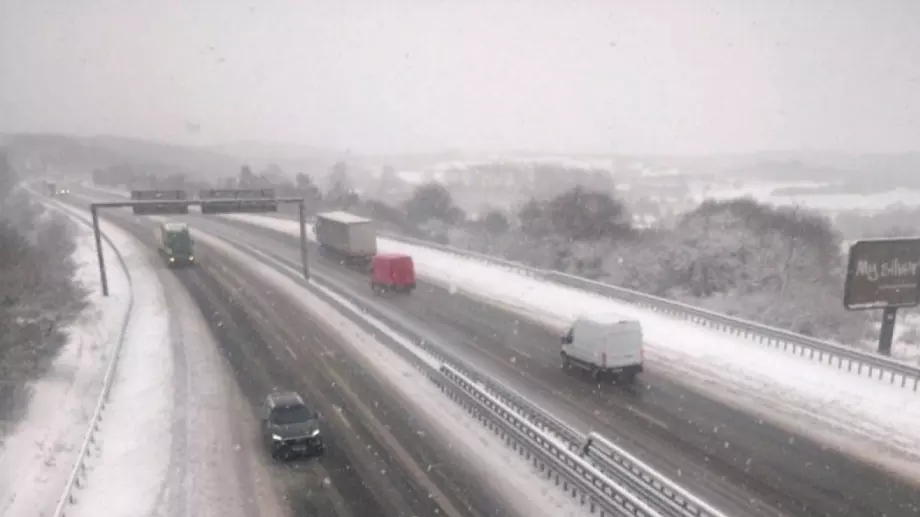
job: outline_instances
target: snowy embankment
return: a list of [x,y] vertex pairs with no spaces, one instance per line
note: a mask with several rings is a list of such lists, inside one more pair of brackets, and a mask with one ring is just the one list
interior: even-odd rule
[[[218,346],[200,309],[173,272],[165,268],[157,255],[148,253],[142,243],[115,225],[103,220],[100,229],[121,253],[130,271],[135,306],[107,404],[73,503],[67,506],[67,517],[132,517],[138,515],[219,515],[223,517],[240,517],[246,515],[283,515],[285,502],[278,497],[257,436],[258,425],[232,375],[225,370]],[[54,202],[55,207],[78,219],[88,220],[87,211]],[[112,298],[116,294],[112,282],[117,262],[110,252],[105,255]],[[98,279],[98,268],[93,254],[93,278]]]
[[[469,463],[518,509],[520,515],[555,517],[570,517],[586,515],[590,513],[557,488],[529,463],[459,406],[448,399],[423,373],[334,308],[272,267],[251,258],[220,240],[203,233],[198,233],[197,238],[253,271],[276,289],[286,293],[316,320],[341,337],[340,342],[350,347],[352,356],[360,358],[365,368],[381,382],[393,388],[407,404],[421,409],[430,427],[439,436],[447,437],[451,447],[458,456],[467,459]],[[425,362],[430,364],[433,360],[411,342],[354,307],[354,313],[366,319],[387,335],[404,346],[420,354]],[[312,284],[315,288],[325,292],[347,306],[352,305],[321,286]],[[284,267],[298,276],[299,271]]]
[[106,371],[114,357],[123,324],[128,315],[131,294],[128,279],[110,248],[105,251],[111,265],[109,279],[110,295],[107,299],[101,295],[93,232],[84,225],[77,225],[76,248],[73,257],[77,265],[76,280],[89,291],[89,305],[67,330],[68,340],[45,377],[34,383],[27,413],[10,434],[0,441],[0,515],[7,517],[31,517],[51,515],[64,489],[78,455],[101,392]]
[[[448,253],[386,239],[378,239],[378,248],[384,252],[404,252],[414,257],[419,275],[431,281],[505,307],[551,328],[560,329],[579,314],[586,312],[615,312],[641,321],[646,336],[647,356],[652,369],[668,372],[673,379],[747,411],[847,450],[853,455],[916,479],[920,477],[920,394],[804,359],[680,320],[674,319],[605,297],[528,277],[507,269]],[[296,235],[300,234],[298,223],[265,216],[235,214],[222,216]],[[554,342],[533,346],[555,346]]]
[[85,188],[91,189],[111,195],[121,197],[129,197],[129,193],[124,190],[107,187],[103,186],[95,185],[90,182],[83,182],[81,185]]
[[[102,222],[100,227],[120,252],[130,273],[134,308],[124,336],[124,343],[107,403],[86,462],[86,469],[79,487],[74,492],[73,508],[66,513],[70,516],[123,516],[147,514],[154,506],[169,467],[173,405],[171,384],[173,378],[168,315],[164,293],[143,251],[130,236],[110,223]],[[113,254],[107,253],[106,262],[112,302],[117,291],[127,289],[127,285],[114,283],[117,262]],[[86,213],[65,208],[69,215],[84,219]],[[94,273],[98,276],[98,267],[93,259]],[[97,280],[94,293],[100,292]]]

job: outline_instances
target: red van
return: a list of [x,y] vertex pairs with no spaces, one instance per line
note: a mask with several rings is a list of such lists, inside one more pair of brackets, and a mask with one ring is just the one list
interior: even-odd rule
[[388,253],[386,254],[379,254],[373,257],[371,267],[371,286],[375,293],[381,294],[388,292],[411,292],[416,286],[414,263],[412,257],[402,254]]

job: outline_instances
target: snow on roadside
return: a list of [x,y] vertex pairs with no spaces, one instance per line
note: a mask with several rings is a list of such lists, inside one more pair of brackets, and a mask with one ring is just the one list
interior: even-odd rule
[[[162,288],[142,249],[131,236],[111,223],[100,221],[101,229],[120,251],[132,276],[134,300],[134,312],[128,327],[110,395],[96,439],[97,449],[89,459],[84,487],[77,490],[75,507],[66,514],[70,517],[95,517],[103,514],[107,517],[147,515],[156,504],[166,480],[170,457],[173,404],[172,350],[170,344],[168,312]],[[115,270],[113,260],[106,263],[109,272]],[[72,213],[85,217],[82,211],[67,209]]]
[[[380,238],[377,245],[381,251],[407,253],[414,257],[419,274],[430,281],[477,296],[517,312],[523,317],[558,329],[583,312],[615,312],[641,321],[646,337],[648,359],[654,368],[671,372],[671,377],[743,409],[839,446],[874,463],[882,462],[893,470],[920,479],[920,403],[920,396],[910,391],[766,347],[691,323],[671,318],[602,296],[521,275],[510,270],[437,250]],[[230,218],[293,234],[299,231],[297,222],[252,215],[234,215]]]
[[[262,262],[254,262],[251,258],[220,240],[200,232],[197,237],[255,272],[302,304],[305,310],[339,334],[357,356],[363,356],[366,367],[376,370],[378,376],[388,382],[415,406],[421,408],[428,417],[429,423],[441,436],[449,436],[453,447],[461,457],[478,459],[470,463],[519,509],[521,515],[568,517],[588,515],[588,511],[577,505],[549,481],[541,477],[537,471],[459,406],[447,400],[444,394],[426,377],[411,364],[371,336],[336,309],[291,281],[288,277]],[[408,347],[412,343],[393,333],[396,338]]]
[[[893,337],[892,356],[908,363],[920,366],[920,314],[914,310],[906,310],[903,314],[899,314],[895,325],[895,332]],[[879,343],[875,341],[868,344],[867,349],[872,352],[876,351]],[[881,322],[877,322],[876,329],[880,330]]]
[[[101,295],[93,234],[90,228],[77,224],[76,247],[73,257],[77,267],[75,279],[89,291],[88,306],[67,330],[68,340],[46,376],[33,384],[33,392],[26,415],[9,436],[0,441],[0,513],[5,517],[31,517],[51,515],[63,491],[77,456],[102,387],[103,379],[116,345],[129,303],[130,293],[127,277],[119,267],[111,267],[109,278],[110,295],[107,299]],[[112,264],[117,264],[115,254],[108,248],[105,254]]]
[[104,186],[94,184],[90,181],[85,181],[80,183],[83,188],[93,189],[110,195],[121,197],[129,197],[129,192],[122,190]]

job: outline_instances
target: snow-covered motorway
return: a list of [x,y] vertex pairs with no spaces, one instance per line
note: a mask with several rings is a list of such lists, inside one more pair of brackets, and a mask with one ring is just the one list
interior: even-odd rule
[[[243,403],[238,391],[221,367],[217,349],[197,307],[172,276],[154,266],[156,258],[114,225],[103,223],[108,239],[105,250],[110,266],[110,297],[102,299],[91,229],[83,224],[88,214],[53,205],[78,221],[77,252],[81,281],[90,292],[90,306],[70,332],[70,342],[55,363],[54,374],[37,383],[26,414],[0,448],[0,514],[10,517],[52,516],[73,471],[110,363],[114,362],[109,395],[73,495],[60,506],[69,516],[137,516],[139,509],[150,515],[230,515],[279,514],[280,500],[268,491],[272,476],[264,462],[251,449],[228,455],[247,439],[252,420],[237,409]],[[115,248],[124,262],[116,260]]]
[[[424,333],[464,352],[475,364],[528,394],[561,417],[583,429],[597,429],[614,438],[729,513],[737,515],[918,515],[916,485],[851,458],[854,444],[871,453],[872,460],[885,460],[885,467],[909,478],[916,448],[902,428],[913,413],[910,401],[892,398],[902,404],[884,418],[866,412],[879,388],[867,388],[861,397],[846,398],[860,382],[846,376],[839,387],[827,386],[836,375],[815,365],[804,366],[770,351],[771,356],[743,342],[727,342],[724,336],[659,321],[660,328],[653,327],[650,344],[652,367],[640,389],[629,393],[612,387],[590,386],[559,373],[555,322],[585,301],[556,292],[554,312],[534,289],[527,298],[509,296],[516,282],[493,272],[476,285],[474,265],[431,256],[434,252],[412,250],[419,257],[420,271],[430,279],[412,298],[376,302]],[[243,236],[250,245],[297,260],[296,242],[286,234],[285,222],[254,216],[216,218],[190,217],[195,227],[216,235]],[[366,292],[364,278],[315,260],[315,273],[334,279],[355,292]],[[881,434],[899,448],[900,463],[885,455],[872,439]],[[736,347],[744,352],[704,349],[705,343]],[[793,385],[789,379],[811,375],[812,385]],[[836,399],[820,398],[821,390],[837,395]],[[474,273],[461,277],[458,268]],[[746,365],[736,358],[747,354]],[[847,446],[846,454],[832,449]],[[840,411],[849,410],[849,421]],[[623,306],[622,313],[636,310]]]
[[[138,306],[161,314],[132,317],[151,326],[143,337],[129,335],[94,453],[67,515],[96,515],[101,507],[106,515],[456,515],[582,516],[585,510],[534,472],[531,466],[458,406],[454,406],[413,366],[390,352],[354,322],[329,309],[284,275],[238,253],[219,239],[198,234],[202,265],[190,270],[166,272],[153,252],[137,245],[151,245],[153,218],[137,221],[130,217],[113,217],[132,237],[105,222],[105,233],[122,235],[116,246],[133,250],[132,277],[162,277],[160,285],[146,278],[147,291],[132,290]],[[268,464],[253,435],[252,404],[277,387],[302,389],[318,405],[332,431],[329,452],[322,460],[284,467]],[[175,355],[209,352],[216,357],[202,358],[198,371],[176,372]],[[206,385],[207,369],[226,375],[216,351],[220,351],[235,381],[224,386]],[[198,324],[198,333],[175,328],[182,319]],[[233,408],[218,402],[228,393],[241,399]],[[173,298],[187,297],[192,305],[173,305]],[[16,496],[35,488],[26,483]],[[229,427],[217,419],[237,419]],[[244,478],[254,470],[259,479]]]

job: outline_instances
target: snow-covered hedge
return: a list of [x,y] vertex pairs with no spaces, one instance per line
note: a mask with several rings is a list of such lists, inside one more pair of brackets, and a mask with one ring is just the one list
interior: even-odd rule
[[845,258],[841,253],[841,237],[828,219],[800,208],[779,208],[761,204],[748,198],[706,203],[684,216],[674,227],[640,231],[629,237],[574,240],[551,229],[536,236],[523,231],[527,225],[520,222],[505,233],[495,234],[468,226],[451,232],[452,245],[527,263],[537,267],[558,270],[680,301],[808,335],[848,343],[861,342],[872,334],[871,314],[844,310],[842,304]]
[[18,179],[0,149],[0,421],[9,418],[11,411],[21,406],[28,381],[35,379],[45,371],[65,342],[66,336],[63,330],[83,309],[86,292],[74,281],[75,265],[71,257],[75,247],[71,222],[59,215],[47,213],[18,186]]

